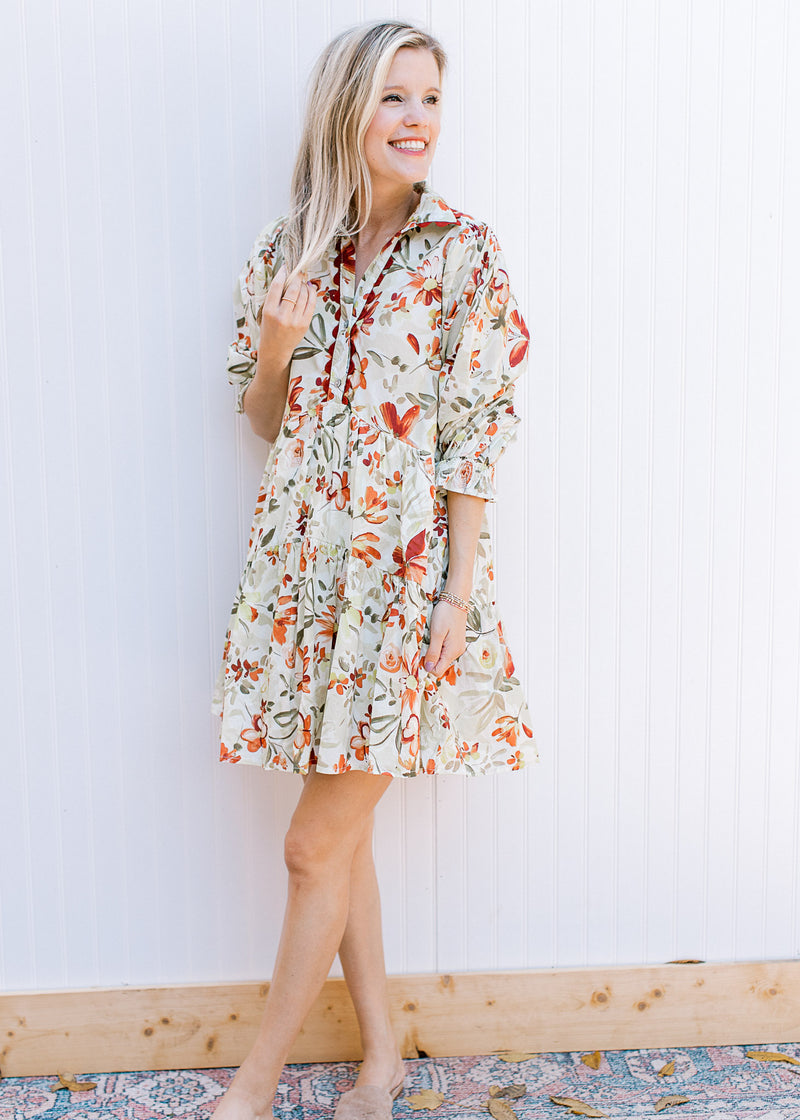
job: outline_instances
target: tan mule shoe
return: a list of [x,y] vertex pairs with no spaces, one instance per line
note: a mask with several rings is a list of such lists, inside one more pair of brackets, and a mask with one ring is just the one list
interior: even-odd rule
[[335,1110],[333,1120],[392,1120],[392,1103],[403,1091],[404,1079],[389,1090],[381,1086],[368,1084],[352,1088],[341,1095]]

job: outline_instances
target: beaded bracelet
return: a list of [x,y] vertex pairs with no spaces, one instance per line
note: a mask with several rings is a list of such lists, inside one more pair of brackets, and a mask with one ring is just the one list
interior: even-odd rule
[[469,603],[455,594],[443,590],[438,593],[438,599],[452,604],[467,613],[469,610]]

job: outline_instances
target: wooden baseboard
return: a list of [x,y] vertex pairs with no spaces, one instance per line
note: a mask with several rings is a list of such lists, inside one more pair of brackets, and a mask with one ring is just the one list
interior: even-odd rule
[[[416,975],[388,978],[392,1017],[404,1057],[470,1055],[515,1050],[528,1052],[581,1051],[795,1042],[800,1041],[800,961],[788,960]],[[5,1076],[52,1075],[63,1069],[78,1074],[146,1070],[237,1067],[245,1057],[256,1034],[269,983],[236,983],[9,993],[0,995],[0,1072]],[[327,980],[292,1049],[288,1062],[355,1060],[362,1057],[355,1013],[343,979]]]

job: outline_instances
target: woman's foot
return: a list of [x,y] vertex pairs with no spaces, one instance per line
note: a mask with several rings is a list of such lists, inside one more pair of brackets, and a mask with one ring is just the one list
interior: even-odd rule
[[232,1084],[218,1101],[213,1116],[218,1120],[274,1120],[271,1104],[264,1105],[263,1101],[236,1087]]
[[397,1048],[392,1052],[376,1053],[365,1056],[361,1064],[355,1084],[355,1088],[368,1084],[381,1086],[390,1091],[404,1080],[404,1065],[401,1052]]

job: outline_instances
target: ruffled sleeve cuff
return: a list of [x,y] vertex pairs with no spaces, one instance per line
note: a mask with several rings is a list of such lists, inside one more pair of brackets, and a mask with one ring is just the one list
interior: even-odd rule
[[244,394],[256,372],[256,358],[250,354],[239,349],[235,343],[228,348],[227,365],[228,379],[235,391],[235,411],[240,414],[244,412],[243,398]]
[[441,459],[435,466],[435,484],[437,488],[482,498],[488,501],[496,501],[495,466],[487,461],[470,457],[456,457]]

